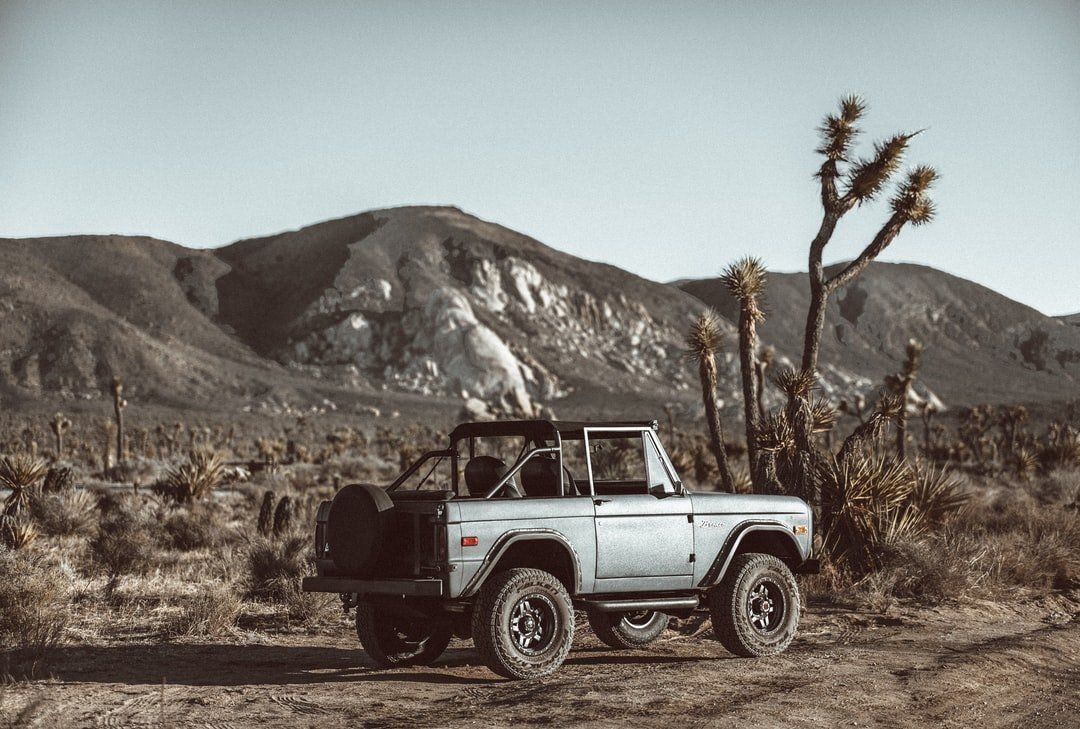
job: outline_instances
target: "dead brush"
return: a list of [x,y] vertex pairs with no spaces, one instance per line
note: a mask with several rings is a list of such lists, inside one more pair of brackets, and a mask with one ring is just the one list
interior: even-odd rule
[[58,492],[44,492],[31,499],[29,505],[29,513],[45,535],[52,536],[89,535],[93,533],[98,520],[97,501],[90,492],[83,490],[71,490]]
[[259,536],[250,541],[246,556],[245,586],[249,597],[276,602],[286,601],[291,589],[299,584],[301,578],[310,572],[309,553],[311,549],[310,538],[306,535],[293,534],[282,538],[274,539]]
[[225,634],[235,626],[243,610],[243,603],[231,585],[218,582],[202,586],[196,594],[180,606],[180,611],[168,619],[162,627],[163,634],[168,637],[192,636],[211,637],[219,637]]
[[4,549],[0,549],[0,618],[0,681],[28,679],[39,675],[62,642],[70,616],[69,612],[70,600],[63,574],[38,558]]

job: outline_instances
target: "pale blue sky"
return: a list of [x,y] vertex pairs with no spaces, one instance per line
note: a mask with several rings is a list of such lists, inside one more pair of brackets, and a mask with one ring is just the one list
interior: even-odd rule
[[[862,92],[870,104],[867,137],[928,126],[908,158],[940,167],[939,221],[904,233],[883,258],[923,263],[965,276],[1054,315],[1080,310],[1080,2],[1038,2],[492,3],[0,2],[0,236],[106,233],[147,234],[192,246],[214,246],[378,207],[418,203],[448,203],[522,231],[566,252],[610,262],[656,280],[713,275],[738,254],[757,253],[775,270],[801,270],[820,216],[814,181],[816,125],[843,92]],[[886,214],[882,203],[850,214],[827,255],[833,260],[853,256]]]

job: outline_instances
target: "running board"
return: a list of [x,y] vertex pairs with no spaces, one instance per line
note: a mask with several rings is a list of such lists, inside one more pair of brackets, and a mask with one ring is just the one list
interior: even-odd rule
[[696,596],[672,597],[587,600],[583,601],[587,606],[601,612],[631,612],[645,610],[670,611],[680,611],[693,610],[699,606],[700,599]]

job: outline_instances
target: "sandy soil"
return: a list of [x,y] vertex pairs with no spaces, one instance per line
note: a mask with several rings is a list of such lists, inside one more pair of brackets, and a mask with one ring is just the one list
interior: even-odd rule
[[981,605],[927,609],[896,607],[884,615],[815,607],[806,615],[797,642],[783,656],[755,661],[733,658],[712,639],[706,622],[692,636],[693,624],[640,652],[613,652],[581,627],[574,651],[561,671],[545,679],[518,683],[499,680],[479,663],[469,644],[454,644],[433,668],[387,671],[373,668],[344,624],[330,635],[288,634],[261,637],[260,642],[125,643],[67,648],[51,680],[0,689],[0,716],[19,725],[47,727],[152,726],[227,728],[287,726],[511,726],[555,725],[672,727],[747,726],[823,727],[846,726],[1076,726],[1080,718],[1080,602],[1061,597],[1023,605]]

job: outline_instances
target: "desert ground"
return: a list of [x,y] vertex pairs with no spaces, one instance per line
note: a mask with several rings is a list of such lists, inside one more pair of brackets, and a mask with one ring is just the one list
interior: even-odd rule
[[896,604],[885,611],[858,611],[813,604],[807,607],[798,638],[785,655],[753,661],[730,656],[713,640],[707,620],[691,619],[646,651],[618,652],[606,648],[582,626],[567,664],[552,677],[521,683],[500,680],[480,664],[469,644],[456,642],[432,668],[379,670],[361,652],[347,619],[329,620],[319,629],[238,634],[222,639],[159,643],[136,638],[65,648],[49,680],[7,687],[0,704],[8,721],[20,726],[160,726],[213,728],[271,726],[625,726],[796,726],[1069,726],[1080,714],[1080,602],[1075,594],[1004,605],[986,602],[932,607]]

